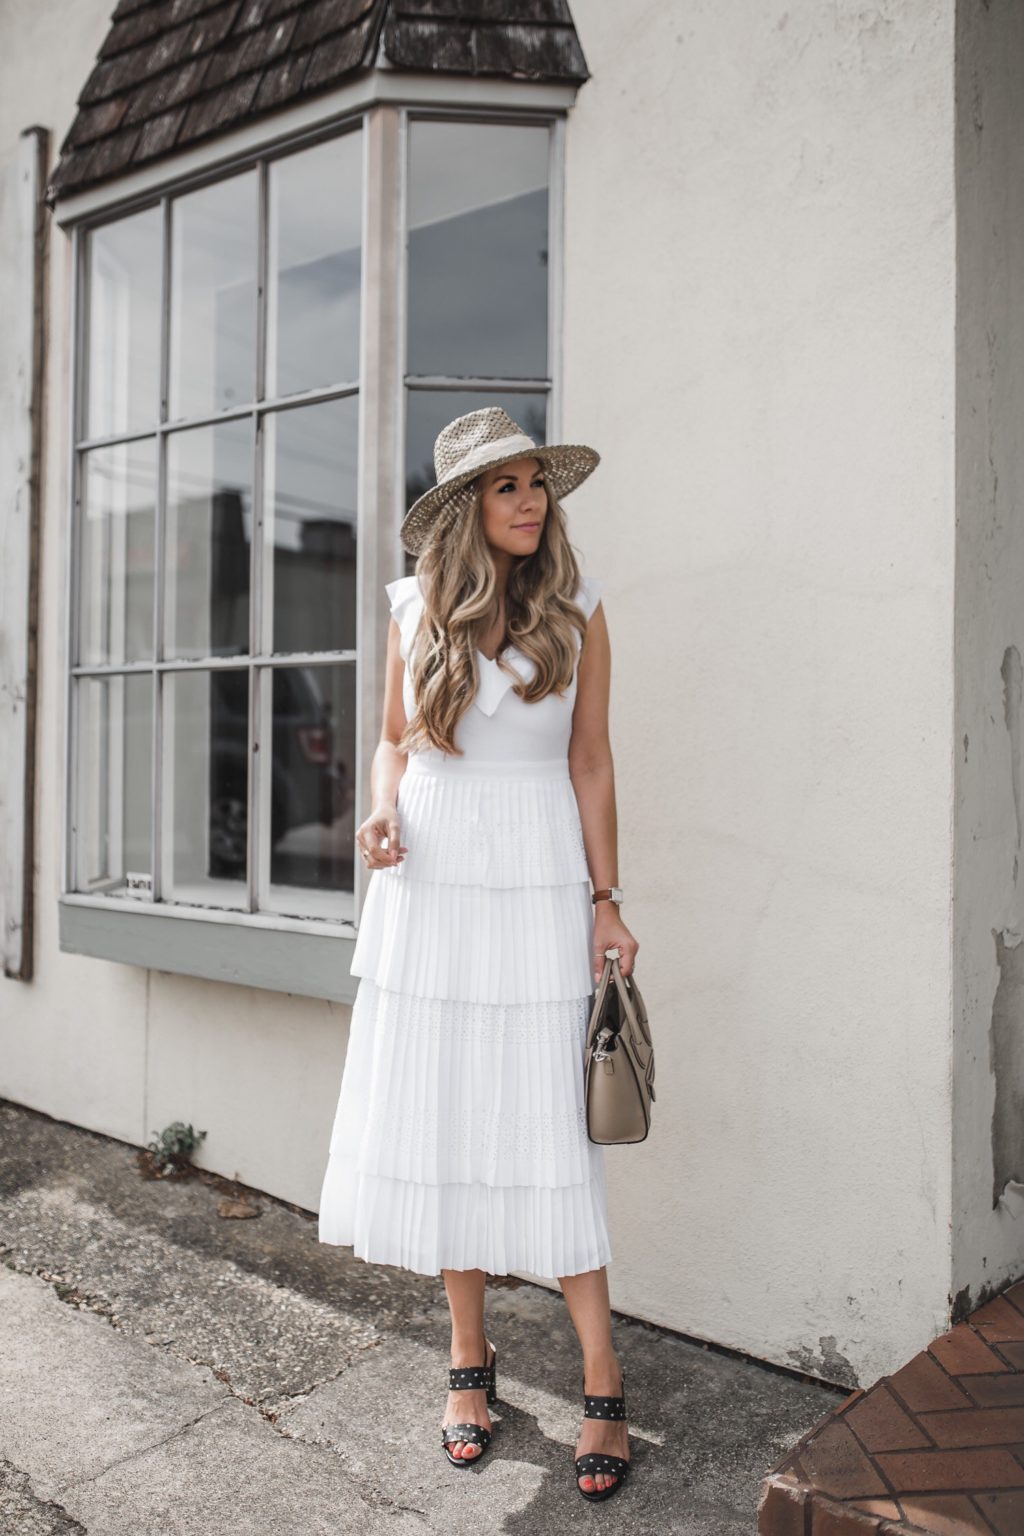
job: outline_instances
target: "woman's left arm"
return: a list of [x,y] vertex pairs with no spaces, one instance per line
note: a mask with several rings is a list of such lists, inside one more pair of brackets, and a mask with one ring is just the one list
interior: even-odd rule
[[[570,774],[578,804],[588,865],[594,890],[618,884],[617,825],[613,761],[609,736],[609,707],[611,663],[610,640],[602,604],[600,600],[590,617],[578,666],[578,680],[568,757]],[[595,982],[599,981],[604,965],[604,950],[618,945],[622,974],[631,973],[639,944],[622,921],[617,904],[605,899],[594,904],[593,959]]]

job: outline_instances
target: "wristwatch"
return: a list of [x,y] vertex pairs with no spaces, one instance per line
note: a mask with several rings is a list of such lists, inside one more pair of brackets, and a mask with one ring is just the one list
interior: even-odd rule
[[614,885],[609,887],[594,891],[592,895],[592,903],[596,904],[599,900],[608,900],[617,904],[621,904],[623,897],[623,890],[620,886]]

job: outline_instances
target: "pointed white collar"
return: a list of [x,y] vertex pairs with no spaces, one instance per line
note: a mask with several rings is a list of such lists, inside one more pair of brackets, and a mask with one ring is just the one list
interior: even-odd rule
[[[505,695],[513,687],[514,679],[498,664],[498,658],[490,659],[478,650],[479,683],[474,702],[486,715],[492,716]],[[506,648],[501,654],[524,681],[530,681],[535,674],[536,665],[532,658],[525,656],[514,645]]]

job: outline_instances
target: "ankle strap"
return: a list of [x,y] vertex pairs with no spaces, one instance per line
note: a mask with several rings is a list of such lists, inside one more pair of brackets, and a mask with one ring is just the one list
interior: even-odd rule
[[622,1419],[626,1417],[625,1396],[610,1396],[590,1395],[584,1394],[584,1416],[591,1418],[614,1419]]
[[465,1390],[484,1389],[494,1384],[494,1365],[488,1366],[464,1368],[448,1368],[448,1382],[450,1390]]

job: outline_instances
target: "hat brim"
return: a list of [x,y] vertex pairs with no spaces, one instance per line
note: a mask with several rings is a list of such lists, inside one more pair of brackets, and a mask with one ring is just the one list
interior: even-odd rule
[[399,537],[406,550],[414,554],[420,553],[432,528],[443,513],[451,514],[444,521],[453,520],[460,509],[469,505],[473,495],[467,487],[486,471],[523,458],[537,458],[544,468],[556,498],[560,500],[581,484],[600,463],[600,454],[590,446],[579,444],[540,445],[528,450],[519,449],[434,486],[418,498],[409,509],[401,525]]

